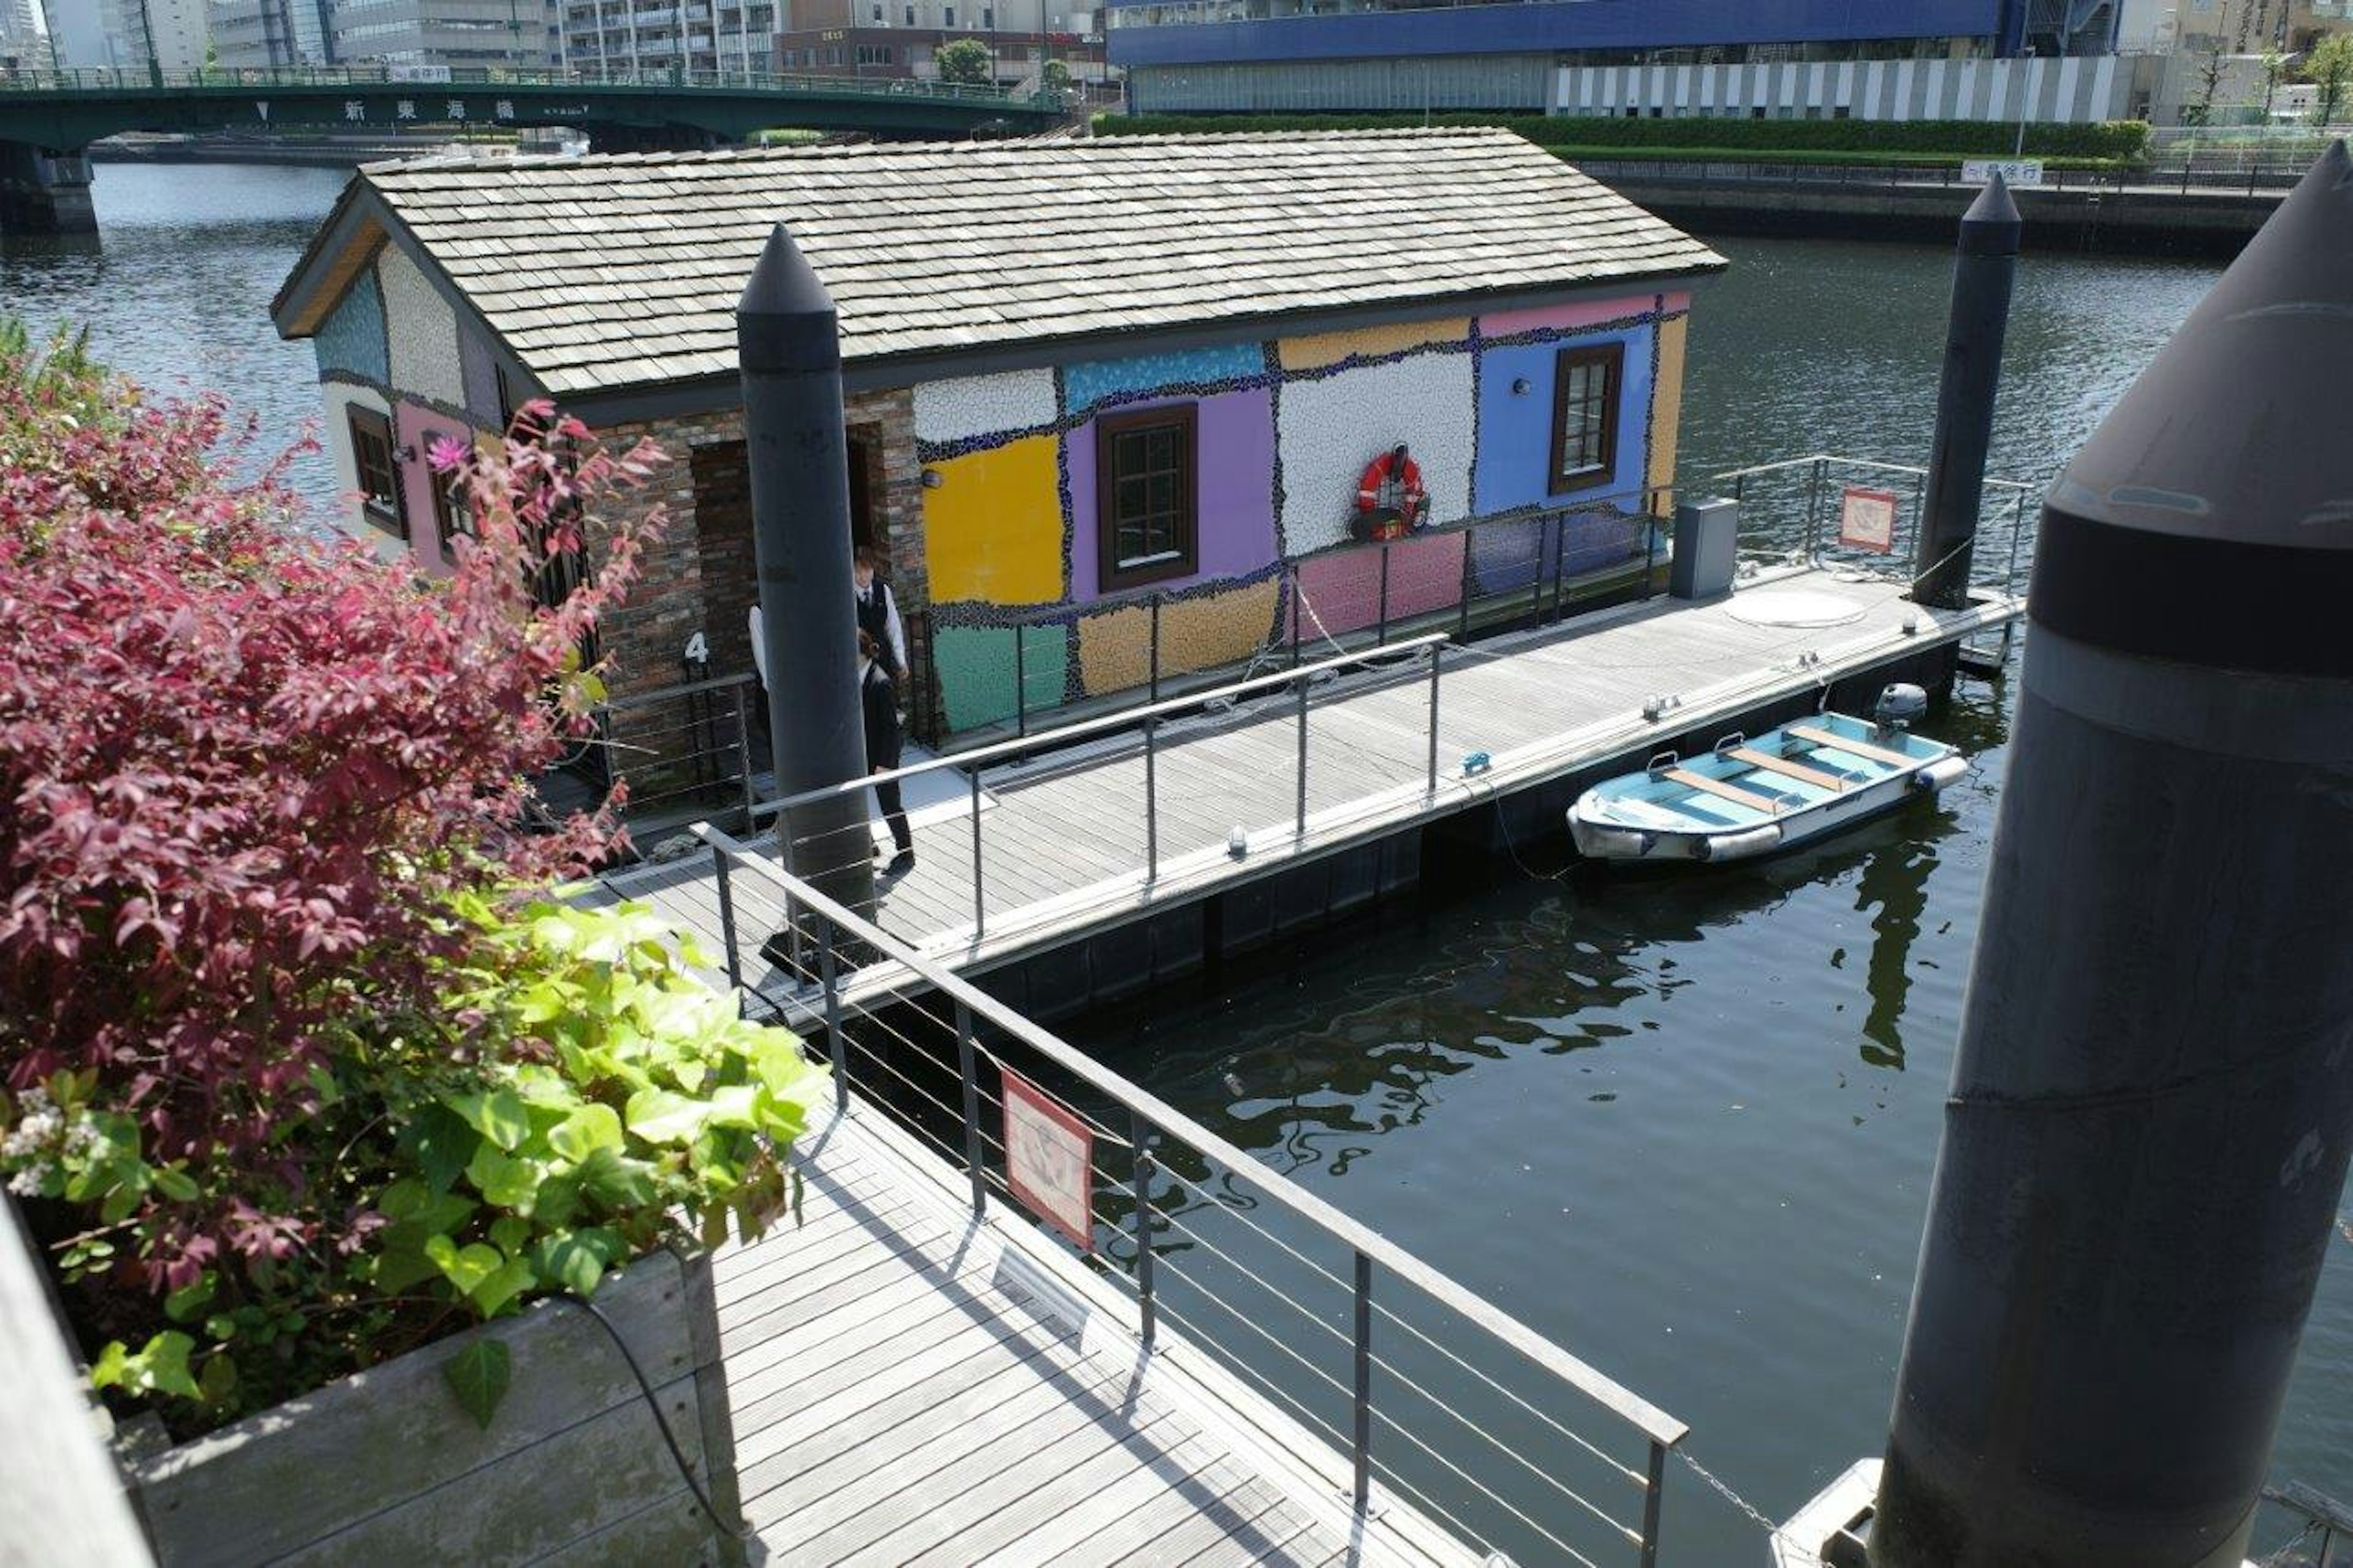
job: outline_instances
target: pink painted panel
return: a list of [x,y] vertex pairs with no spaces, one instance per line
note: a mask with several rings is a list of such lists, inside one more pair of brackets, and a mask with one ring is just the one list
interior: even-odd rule
[[[1651,313],[1658,308],[1659,295],[1643,294],[1581,303],[1493,313],[1480,318],[1479,328],[1482,337],[1495,338],[1538,331],[1577,331]],[[1680,297],[1688,305],[1688,294]]]
[[[1375,626],[1381,616],[1381,551],[1376,546],[1357,546],[1312,557],[1299,563],[1299,584],[1303,601],[1303,641],[1313,641],[1318,627],[1334,634]],[[1387,612],[1392,624],[1403,617],[1454,606],[1460,603],[1465,535],[1455,532],[1398,542],[1391,546]]]

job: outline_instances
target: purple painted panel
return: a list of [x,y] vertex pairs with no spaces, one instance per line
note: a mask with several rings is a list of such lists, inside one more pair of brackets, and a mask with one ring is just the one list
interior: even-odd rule
[[[1311,557],[1299,564],[1299,583],[1308,617],[1303,622],[1303,641],[1314,641],[1318,629],[1334,634],[1377,626],[1382,611],[1380,548],[1357,545]],[[1460,603],[1465,536],[1457,532],[1403,540],[1391,545],[1387,602],[1389,620],[1454,606]],[[1290,608],[1285,605],[1282,633],[1288,637]]]
[[418,404],[404,400],[395,409],[395,445],[411,449],[410,460],[399,465],[404,500],[410,529],[412,556],[420,569],[438,575],[448,572],[454,560],[446,541],[439,539],[433,500],[434,477],[428,456],[432,441],[442,437],[471,447],[474,435],[463,423]]
[[[1198,572],[1155,585],[1166,592],[1202,582],[1243,577],[1273,563],[1276,549],[1271,489],[1275,454],[1271,390],[1257,387],[1203,398],[1122,405],[1120,415],[1193,401],[1197,407],[1198,509]],[[1098,558],[1095,422],[1090,419],[1064,438],[1071,521],[1071,584],[1073,603],[1089,603],[1101,596]]]
[[467,411],[494,428],[501,423],[501,412],[496,365],[488,343],[470,326],[461,321],[459,329],[461,369]]

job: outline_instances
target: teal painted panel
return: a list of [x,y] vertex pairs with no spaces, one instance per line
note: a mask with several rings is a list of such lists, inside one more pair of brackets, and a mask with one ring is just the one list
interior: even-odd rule
[[1081,362],[1064,369],[1065,413],[1075,416],[1105,400],[1132,401],[1169,388],[1225,390],[1240,384],[1267,377],[1263,345],[1251,343],[1165,353],[1113,361]]
[[360,377],[378,385],[389,385],[388,351],[383,304],[373,265],[362,272],[312,337],[321,374],[338,373]]
[[[1016,719],[1016,662],[1012,626],[942,626],[935,635],[934,656],[949,728],[954,731]],[[1057,623],[1023,628],[1021,675],[1028,710],[1034,713],[1055,708],[1064,700],[1069,671],[1069,629]]]

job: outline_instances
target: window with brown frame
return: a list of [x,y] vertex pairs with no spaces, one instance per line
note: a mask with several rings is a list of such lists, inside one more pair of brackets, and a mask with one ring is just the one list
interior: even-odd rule
[[353,449],[357,487],[362,494],[364,514],[374,523],[396,532],[405,541],[410,537],[406,511],[401,502],[390,420],[384,415],[354,405],[347,409],[348,429]]
[[1624,357],[1623,344],[1563,349],[1556,359],[1550,462],[1552,492],[1586,489],[1609,482],[1615,469],[1620,424],[1619,395]]
[[1109,592],[1188,574],[1196,570],[1198,555],[1198,489],[1196,479],[1196,407],[1187,405],[1098,418],[1096,429],[1100,588]]
[[445,545],[457,536],[471,537],[474,531],[469,505],[469,494],[462,473],[443,473],[437,470],[429,475],[438,544]]

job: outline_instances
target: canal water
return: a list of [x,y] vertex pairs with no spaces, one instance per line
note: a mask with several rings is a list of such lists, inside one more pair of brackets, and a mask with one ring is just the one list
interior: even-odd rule
[[[1149,1006],[1090,1017],[1064,1031],[1129,1075],[1692,1424],[1691,1452],[1771,1517],[1784,1516],[1883,1437],[2006,752],[2008,695],[1973,684],[1927,728],[1969,751],[1978,766],[1936,809],[1910,810],[1796,858],[1663,879],[1561,872],[1559,851],[1534,847],[1478,891],[1367,920]],[[343,179],[313,170],[102,165],[98,175],[99,242],[0,241],[0,303],[35,324],[88,323],[100,355],[153,384],[218,386],[281,442],[318,414],[310,349],[276,341],[265,309]],[[1929,435],[1949,256],[1935,247],[1729,240],[1732,275],[1701,292],[1694,315],[1683,477],[1818,449],[1919,462]],[[2219,273],[2210,265],[2035,255],[2022,268],[1993,469],[2039,485],[2057,469]],[[2281,1431],[2274,1474],[2353,1497],[2353,1242],[2334,1245]],[[1680,1467],[1668,1482],[1669,1562],[1762,1563],[1763,1531]],[[299,459],[295,483],[321,503],[333,491],[323,460]],[[1493,1468],[1472,1448],[1446,1446],[1474,1476]]]

